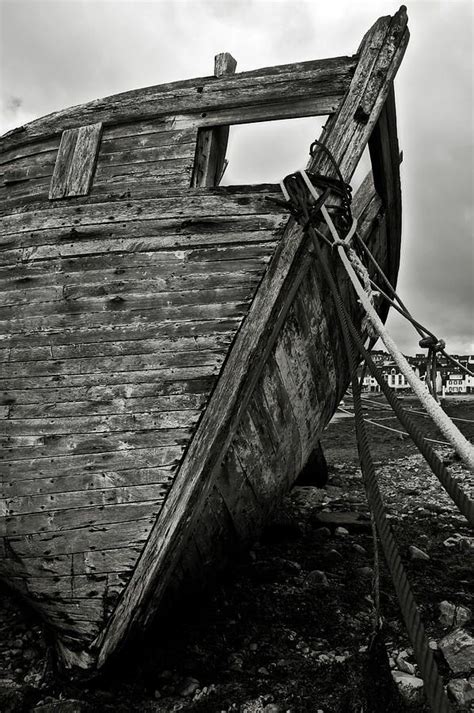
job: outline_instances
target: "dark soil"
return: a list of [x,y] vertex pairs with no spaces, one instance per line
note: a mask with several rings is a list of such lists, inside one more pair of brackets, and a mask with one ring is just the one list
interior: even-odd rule
[[[174,616],[157,622],[145,640],[128,649],[100,679],[79,684],[67,683],[54,669],[44,632],[33,613],[24,610],[5,590],[0,607],[0,652],[4,667],[0,674],[0,710],[15,711],[111,712],[139,711],[212,713],[236,711],[243,713],[380,713],[428,710],[422,702],[401,700],[389,670],[398,652],[406,650],[406,660],[416,666],[391,581],[382,559],[380,596],[383,631],[373,640],[373,544],[369,514],[358,465],[352,418],[337,418],[325,432],[323,443],[330,473],[328,485],[323,490],[312,486],[296,487],[281,506],[261,539],[199,598],[188,599]],[[473,609],[472,561],[463,546],[442,544],[451,536],[462,535],[468,548],[473,534],[408,438],[368,425],[368,430],[386,507],[430,640],[439,641],[448,631],[439,621],[439,603],[444,600]],[[459,420],[457,424],[467,437],[474,439],[474,397],[447,401],[444,409]],[[474,480],[453,456],[451,447],[436,446],[464,487],[472,492]],[[379,420],[390,416],[381,397],[370,397],[375,403],[366,402],[367,417],[398,429],[397,419]],[[445,682],[454,678],[438,649],[434,653]],[[410,560],[408,546],[415,545],[429,555],[429,561]],[[445,440],[427,423],[428,437]],[[336,532],[337,524],[343,524],[347,532]],[[409,398],[406,407],[417,408]]]

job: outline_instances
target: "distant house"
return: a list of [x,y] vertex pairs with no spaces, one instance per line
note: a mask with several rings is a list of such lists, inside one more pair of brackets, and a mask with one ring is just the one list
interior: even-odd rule
[[474,393],[474,377],[466,373],[460,369],[452,368],[446,375],[445,381],[443,385],[443,395],[456,394],[465,394]]
[[[387,354],[384,365],[381,368],[382,375],[389,387],[398,392],[407,392],[411,390],[411,386],[393,361],[391,361]],[[380,387],[374,377],[367,373],[364,377],[362,385],[362,390],[368,392],[377,393],[381,391]],[[415,365],[411,365],[418,377],[419,375],[419,368]]]

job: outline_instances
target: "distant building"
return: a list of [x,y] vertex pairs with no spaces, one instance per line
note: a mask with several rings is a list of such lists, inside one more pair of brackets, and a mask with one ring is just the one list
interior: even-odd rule
[[[437,393],[442,395],[474,393],[474,376],[465,373],[463,369],[457,366],[440,354],[438,358],[437,368],[435,381]],[[381,371],[384,379],[390,388],[400,393],[409,393],[412,388],[393,360],[391,355],[381,350],[377,350],[371,353],[372,358]],[[427,359],[426,354],[418,353],[413,357],[409,355],[405,357],[416,374],[421,380],[425,382]],[[362,388],[363,392],[379,393],[381,390],[376,379],[370,373],[366,372],[363,377]],[[462,366],[474,371],[474,355],[452,355]],[[359,378],[362,374],[362,368],[359,368]]]

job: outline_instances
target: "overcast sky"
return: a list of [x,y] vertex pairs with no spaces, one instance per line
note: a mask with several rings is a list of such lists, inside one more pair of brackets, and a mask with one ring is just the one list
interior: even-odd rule
[[[237,59],[237,72],[273,65],[355,53],[365,31],[381,15],[395,13],[399,3],[385,0],[155,0],[151,2],[111,0],[1,0],[1,92],[0,133],[51,112],[100,97],[135,88],[213,73],[213,56],[227,50]],[[403,150],[402,181],[404,215],[399,293],[417,318],[446,341],[450,353],[474,352],[473,304],[474,300],[473,193],[473,3],[469,0],[413,0],[407,4],[411,39],[395,85],[398,113],[400,146]],[[227,183],[279,181],[286,174],[306,164],[309,143],[320,134],[321,118],[234,128],[231,134]],[[417,351],[417,336],[410,326],[392,315],[388,324],[394,337],[408,354]]]

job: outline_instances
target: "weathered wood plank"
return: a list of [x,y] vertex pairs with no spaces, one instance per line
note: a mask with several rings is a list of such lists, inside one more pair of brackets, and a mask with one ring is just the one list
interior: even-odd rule
[[50,186],[49,199],[59,199],[67,196],[67,184],[70,167],[78,139],[79,130],[75,128],[63,131]]
[[41,160],[40,154],[54,151],[56,154],[60,144],[60,136],[56,136],[45,140],[30,142],[8,150],[2,150],[0,154],[0,166],[4,166],[10,164],[18,159],[21,160],[31,156],[32,161]]
[[23,460],[29,460],[34,457],[41,458],[50,458],[56,455],[64,455],[104,453],[111,451],[120,451],[133,450],[137,448],[145,448],[165,446],[185,446],[192,432],[192,428],[172,428],[170,429],[131,431],[119,431],[107,433],[87,434],[52,435],[43,437],[38,444],[36,437],[30,437],[32,441],[31,445],[27,446],[22,445],[22,438],[27,439],[28,437],[0,437],[0,444],[5,450],[5,463],[12,463]]
[[[219,287],[245,283],[252,284],[258,282],[264,271],[266,262],[261,261],[249,262],[249,266],[232,266],[228,271],[221,265],[212,266],[208,272],[194,272],[189,269],[179,269],[168,274],[163,270],[156,270],[144,268],[133,270],[119,270],[119,278],[115,271],[105,272],[101,284],[99,280],[99,274],[92,271],[84,274],[82,283],[78,274],[50,274],[49,287],[37,286],[42,280],[32,278],[24,288],[21,284],[15,287],[10,282],[3,285],[6,289],[0,290],[1,299],[4,306],[37,302],[46,302],[63,299],[63,293],[67,298],[78,297],[90,287],[91,291],[99,292],[102,285],[102,294],[114,291],[126,294],[128,289],[132,292],[143,291],[169,292],[175,290],[180,291],[185,287],[191,290],[202,289],[215,289]],[[33,341],[31,348],[37,347]]]
[[[174,467],[179,461],[183,452],[184,444],[157,446],[155,445],[116,452],[112,451],[103,451],[96,453],[57,455],[42,458],[36,457],[15,461],[9,461],[5,458],[4,463],[6,471],[5,483],[6,493],[11,485],[15,489],[15,482],[40,478],[50,478],[71,476],[85,473],[89,474],[95,471],[100,472],[103,484],[107,482],[107,473],[131,469],[136,465],[137,469],[153,467]],[[117,484],[113,474],[110,479],[113,484]],[[10,477],[10,472],[14,473],[14,478]]]
[[199,409],[206,403],[206,395],[202,393],[185,393],[168,396],[161,396],[138,398],[106,398],[102,400],[57,402],[53,400],[48,401],[49,395],[43,394],[42,400],[38,403],[30,403],[25,405],[13,404],[5,407],[4,417],[11,419],[43,419],[49,416],[58,420],[71,416],[93,415],[106,414],[117,415],[125,413],[142,414],[174,410],[194,410]]
[[[169,482],[123,486],[119,486],[97,489],[78,490],[48,494],[8,497],[6,499],[7,516],[14,516],[35,513],[54,513],[59,510],[88,508],[92,506],[113,505],[151,501],[158,502],[163,501],[168,489]],[[51,518],[52,524],[59,525],[53,514]],[[87,513],[84,513],[84,518],[87,518]]]
[[[168,114],[170,105],[178,113],[202,113],[216,107],[240,107],[262,105],[277,101],[287,105],[300,97],[311,95],[315,102],[314,113],[330,113],[334,108],[334,104],[345,92],[351,80],[356,63],[356,58],[341,57],[328,60],[322,60],[282,66],[277,70],[273,67],[226,77],[209,77],[147,88],[124,93],[91,102],[85,105],[64,110],[35,121],[2,137],[1,148],[9,149],[20,143],[57,133],[58,127],[68,129],[96,121],[107,124],[127,122]],[[333,100],[329,104],[328,96]]]
[[17,288],[16,290],[3,293],[2,304],[6,307],[24,305],[41,304],[53,302],[60,303],[85,299],[90,300],[95,297],[115,297],[122,294],[126,300],[130,296],[163,294],[169,296],[170,292],[174,292],[178,295],[182,293],[184,288],[191,293],[191,298],[198,292],[205,290],[215,290],[246,286],[254,289],[262,274],[241,273],[223,273],[211,275],[202,274],[194,275],[156,275],[156,277],[149,275],[139,280],[123,280],[119,278],[114,280],[98,282],[87,282],[85,278],[82,284],[65,284],[48,288],[28,289]]
[[2,435],[11,437],[60,435],[69,433],[78,434],[107,433],[115,431],[138,431],[152,429],[186,428],[195,424],[199,417],[201,410],[156,411],[140,413],[128,413],[116,415],[92,415],[52,418],[14,419],[10,417],[2,423],[1,430]]
[[90,189],[97,159],[102,129],[102,123],[99,122],[64,131],[62,137],[51,182],[49,196],[50,200],[60,199],[65,197],[87,195]]
[[135,338],[130,340],[125,339],[119,340],[119,334],[115,335],[115,340],[106,340],[102,343],[93,341],[80,343],[80,333],[74,332],[75,342],[64,345],[37,346],[33,344],[29,347],[10,347],[0,350],[0,362],[21,362],[43,360],[59,360],[76,358],[101,357],[121,355],[141,355],[149,353],[159,354],[169,352],[182,353],[190,351],[219,351],[227,347],[232,339],[233,332],[218,333],[203,336],[173,337],[158,339]]
[[[67,540],[69,531],[79,528],[99,527],[142,519],[146,517],[155,518],[160,511],[164,498],[162,493],[159,499],[140,502],[129,502],[118,504],[96,504],[92,507],[84,505],[71,509],[51,509],[46,512],[38,512],[23,514],[7,515],[5,519],[7,537],[25,535],[30,535],[51,532]],[[86,502],[90,494],[86,492],[84,498]],[[99,536],[97,542],[101,541]]]
[[[126,256],[107,255],[58,259],[56,258],[46,264],[33,263],[0,268],[0,286],[2,294],[13,292],[60,285],[77,284],[87,281],[93,283],[99,281],[99,277],[103,274],[103,282],[108,283],[114,279],[130,280],[153,279],[157,276],[170,281],[170,275],[185,280],[194,275],[204,276],[231,274],[235,272],[252,273],[263,272],[270,258],[271,248],[264,243],[259,245],[251,244],[248,247],[249,256],[245,258],[233,257],[242,251],[242,246],[229,246],[227,252],[223,248],[218,255],[223,258],[227,255],[228,259],[216,260],[215,248],[198,248],[203,254],[200,261],[196,260],[193,250],[173,251],[164,251],[160,253],[136,253]],[[204,260],[207,252],[211,253],[208,261]]]
[[[234,215],[222,216],[218,214],[201,218],[191,217],[181,217],[120,223],[87,225],[78,227],[68,226],[37,232],[33,231],[5,236],[0,239],[0,249],[5,251],[31,247],[37,248],[30,254],[35,255],[39,246],[50,245],[62,245],[73,242],[78,244],[78,251],[88,241],[102,241],[127,239],[126,245],[130,246],[132,238],[143,240],[162,237],[175,238],[164,245],[169,247],[178,246],[185,250],[190,250],[189,239],[199,240],[201,235],[204,244],[211,242],[214,244],[228,241],[230,236],[235,243],[246,242],[246,234],[262,233],[262,240],[269,240],[270,236],[263,234],[267,232],[276,232],[284,227],[284,219],[288,215],[282,210],[273,210],[269,202],[264,213],[259,214],[239,215],[238,205]],[[130,254],[133,261],[135,251],[146,252],[146,242],[137,242],[134,251],[130,251],[130,247],[124,247]],[[29,260],[30,252],[25,252],[21,258],[25,261]],[[156,251],[159,244],[152,243]],[[187,253],[183,253],[182,259],[186,257]],[[170,254],[169,261],[174,257]],[[47,257],[54,257],[51,253]],[[163,261],[167,260],[164,254]]]
[[[157,308],[144,303],[137,306],[120,309],[121,302],[112,305],[118,307],[117,311],[103,311],[95,312],[88,310],[74,314],[74,320],[73,324],[76,329],[98,327],[102,325],[106,328],[117,326],[134,325],[159,324],[167,320],[195,321],[200,323],[204,320],[224,320],[242,317],[248,312],[248,299],[232,302],[228,302],[191,305],[161,306]],[[28,330],[35,330],[45,332],[71,328],[71,314],[65,311],[64,314],[53,314],[42,316],[29,316],[19,319],[8,319],[0,323],[0,328],[5,335],[23,334]]]
[[[188,165],[189,160],[193,161],[195,150],[195,142],[189,143],[176,143],[167,145],[152,146],[149,138],[144,146],[135,146],[133,145],[129,148],[119,148],[120,146],[115,145],[115,151],[110,151],[110,144],[107,151],[99,154],[97,169],[97,177],[101,173],[106,176],[108,173],[101,171],[107,166],[126,166],[131,169],[132,166],[144,163],[161,164],[163,169],[179,168]],[[188,162],[183,162],[184,158]]]
[[210,365],[222,363],[226,351],[224,347],[220,349],[212,350],[203,349],[178,353],[172,351],[168,351],[115,356],[103,356],[55,360],[18,362],[1,362],[0,385],[4,379],[10,379],[22,376],[30,378],[36,376],[69,375],[106,373],[111,371],[116,374],[122,372],[175,367],[184,367]]
[[156,382],[172,383],[192,379],[198,379],[212,377],[215,373],[215,364],[210,364],[202,366],[167,369],[147,369],[142,371],[132,372],[120,373],[104,373],[81,375],[70,375],[67,380],[63,377],[53,376],[36,377],[31,379],[25,378],[3,380],[1,385],[4,390],[12,389],[16,390],[33,388],[38,389],[56,389],[59,385],[64,388],[82,387],[87,386],[94,394],[97,386],[99,390],[117,385],[126,389],[131,384],[145,384],[159,388]]
[[276,186],[266,187],[259,191],[255,190],[251,193],[217,187],[211,191],[196,189],[188,195],[139,200],[81,204],[72,206],[60,204],[55,210],[47,209],[5,216],[0,219],[3,235],[68,227],[78,230],[83,226],[105,224],[112,226],[120,222],[160,220],[174,218],[195,220],[204,217],[213,218],[219,216],[259,214],[282,213],[281,207],[273,206],[268,197],[281,198],[280,190]]
[[102,123],[96,123],[88,126],[82,126],[79,130],[77,142],[69,173],[68,182],[68,195],[85,195],[89,192],[93,177],[97,159],[102,129]]
[[[12,499],[27,498],[34,496],[40,497],[53,494],[64,493],[104,491],[110,489],[158,486],[167,492],[175,474],[182,448],[175,455],[176,464],[167,466],[146,468],[140,467],[141,463],[153,462],[153,457],[142,456],[143,450],[136,450],[138,464],[137,468],[131,468],[130,459],[125,462],[125,470],[112,470],[114,464],[96,462],[93,470],[88,460],[90,471],[85,473],[78,470],[72,474],[59,472],[53,475],[42,472],[25,474],[31,475],[31,479],[18,479],[4,482],[5,502]],[[56,465],[61,463],[56,459]],[[36,461],[40,465],[42,461]]]
[[[67,536],[60,532],[33,534],[28,538],[19,536],[7,538],[8,544],[16,557],[46,557],[70,554],[92,550],[111,549],[120,549],[131,545],[145,542],[155,519],[154,515],[130,522],[123,522],[106,525],[87,526],[68,531]],[[91,541],[95,542],[92,546]]]
[[131,124],[105,128],[103,132],[99,156],[104,159],[107,154],[124,151],[165,147],[190,144],[195,145],[196,137],[196,132],[193,128],[189,129],[173,130],[168,128],[169,124],[165,123],[165,128],[160,131],[160,121],[148,126],[146,122],[137,122]]
[[154,399],[156,404],[160,404],[160,399],[166,399],[171,396],[178,396],[176,403],[188,395],[192,399],[194,394],[200,399],[214,383],[215,377],[209,374],[209,368],[193,370],[186,375],[174,374],[157,382],[152,380],[159,378],[161,372],[155,372],[148,375],[139,373],[131,374],[125,384],[115,377],[110,384],[108,378],[102,383],[96,377],[91,384],[88,379],[83,385],[78,385],[76,379],[61,386],[49,379],[42,389],[40,384],[28,389],[28,384],[21,383],[21,387],[0,392],[0,404],[8,406],[12,415],[16,404],[31,404],[33,409],[38,409],[37,403],[49,409],[49,404],[57,404],[57,409],[68,408],[67,404],[85,402],[100,407],[109,404],[120,403],[124,400],[131,399],[138,401],[144,399]]

